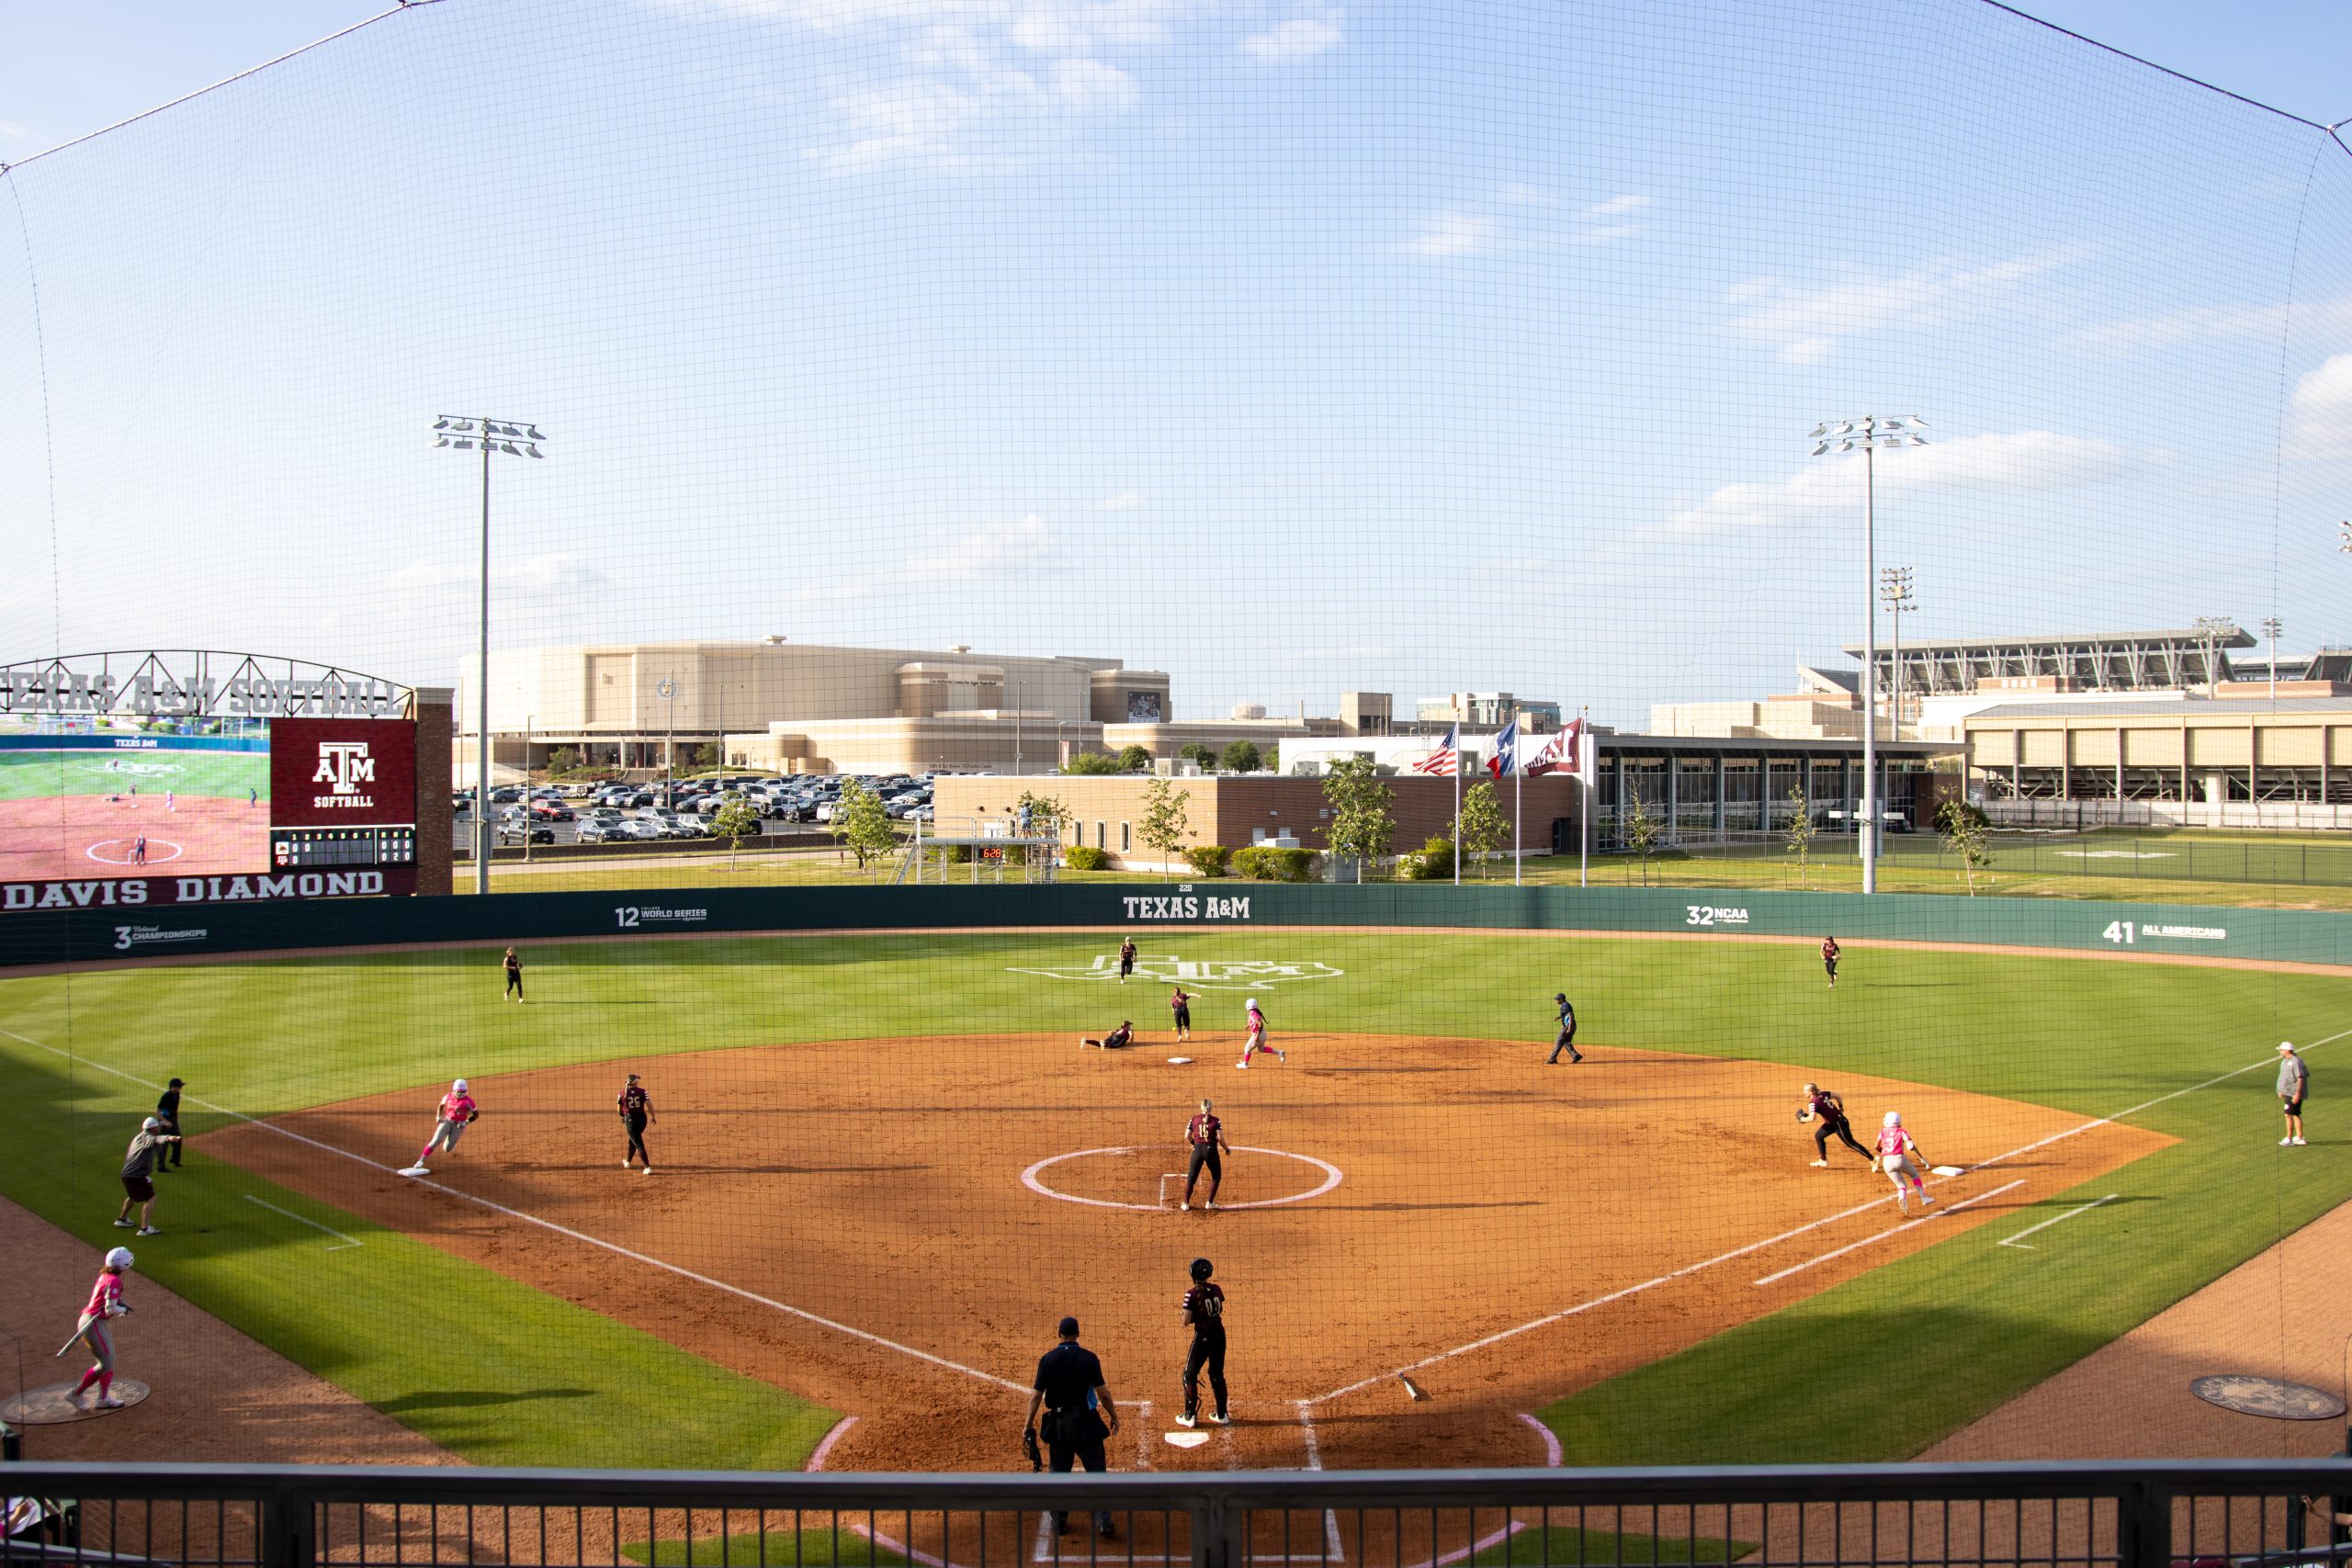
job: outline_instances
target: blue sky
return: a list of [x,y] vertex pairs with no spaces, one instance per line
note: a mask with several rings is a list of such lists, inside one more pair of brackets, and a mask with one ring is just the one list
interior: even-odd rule
[[[1936,444],[1881,465],[1881,562],[1914,565],[1928,635],[2110,629],[2280,614],[2290,649],[2352,638],[2334,525],[2352,506],[2352,164],[2317,136],[1961,0],[1904,7],[1901,27],[1831,30],[1793,3],[1351,6],[1272,0],[440,0],[181,108],[14,172],[0,232],[0,502],[27,539],[0,592],[8,657],[94,647],[198,645],[300,654],[422,682],[454,678],[471,643],[477,473],[422,434],[437,412],[538,418],[552,457],[496,471],[496,641],[717,635],[1106,654],[1172,671],[1182,714],[1249,699],[1329,711],[1340,689],[1518,689],[1638,723],[1652,699],[1762,694],[1860,635],[1860,472],[1803,456],[1814,420],[1875,410],[1928,415]],[[0,80],[0,157],[21,157],[373,14],[368,6],[109,6],[107,27],[13,4]],[[2352,16],[2313,4],[2224,17],[2184,5],[2060,4],[2040,15],[2299,113],[2333,121]]]

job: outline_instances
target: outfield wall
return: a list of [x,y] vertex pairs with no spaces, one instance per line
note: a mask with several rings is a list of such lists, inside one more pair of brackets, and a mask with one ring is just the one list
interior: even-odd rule
[[1300,926],[1680,933],[1694,938],[1752,936],[1919,942],[2352,965],[2352,914],[2194,906],[1915,895],[1656,889],[1459,888],[1444,886],[1320,886],[1226,882],[918,888],[875,886],[703,888],[318,901],[284,897],[264,878],[212,877],[195,897],[151,908],[132,900],[138,882],[55,884],[69,899],[86,889],[91,908],[34,908],[0,913],[0,967],[379,945],[489,945],[599,937],[642,938],[745,932],[1009,927],[1124,929]]

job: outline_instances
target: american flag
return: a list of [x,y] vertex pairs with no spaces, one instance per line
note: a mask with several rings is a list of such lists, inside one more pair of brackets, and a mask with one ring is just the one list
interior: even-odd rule
[[1428,774],[1449,775],[1458,772],[1458,724],[1450,728],[1439,748],[1427,760],[1412,765],[1415,770]]

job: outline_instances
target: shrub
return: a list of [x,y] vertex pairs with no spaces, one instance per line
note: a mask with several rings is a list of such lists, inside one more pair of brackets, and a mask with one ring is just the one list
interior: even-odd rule
[[1225,876],[1229,872],[1232,852],[1229,847],[1219,845],[1196,845],[1183,851],[1184,857],[1196,874],[1205,878]]
[[1225,748],[1220,759],[1223,771],[1246,773],[1257,772],[1261,764],[1261,753],[1255,743],[1243,738],[1229,742]]
[[1191,761],[1204,769],[1215,768],[1217,753],[1214,749],[1203,743],[1193,742],[1182,747],[1177,754],[1180,760]]
[[1431,836],[1419,852],[1405,857],[1407,874],[1412,880],[1449,881],[1453,874],[1454,852],[1453,843],[1444,836]]
[[1067,775],[1109,775],[1118,773],[1121,770],[1118,759],[1106,753],[1080,752],[1074,755],[1061,771]]
[[1116,766],[1120,773],[1141,773],[1150,771],[1153,760],[1149,750],[1139,744],[1129,744],[1117,754]]
[[1070,848],[1064,852],[1064,863],[1069,869],[1089,872],[1105,870],[1108,863],[1108,853],[1101,848],[1081,845]]
[[1311,880],[1317,852],[1309,850],[1258,845],[1234,850],[1231,856],[1232,869],[1236,874],[1251,880],[1294,882],[1306,882]]

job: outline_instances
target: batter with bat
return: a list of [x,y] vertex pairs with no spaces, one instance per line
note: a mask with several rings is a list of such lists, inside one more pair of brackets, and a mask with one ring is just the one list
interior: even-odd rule
[[93,1383],[96,1383],[99,1396],[85,1408],[97,1410],[122,1409],[124,1402],[115,1399],[110,1393],[115,1363],[110,1321],[131,1311],[129,1303],[123,1300],[123,1274],[133,1267],[133,1253],[119,1246],[107,1253],[73,1337],[54,1354],[61,1358],[77,1343],[86,1344],[96,1359],[68,1397],[77,1405]]

